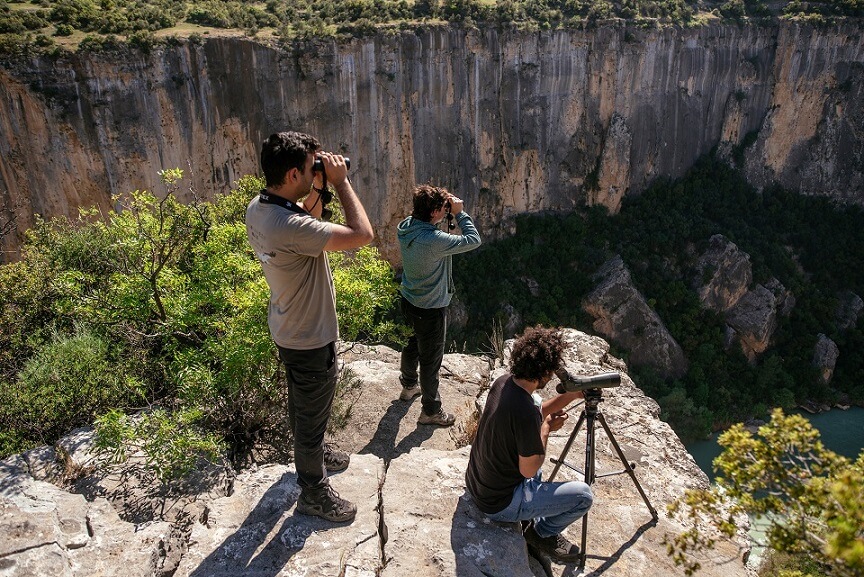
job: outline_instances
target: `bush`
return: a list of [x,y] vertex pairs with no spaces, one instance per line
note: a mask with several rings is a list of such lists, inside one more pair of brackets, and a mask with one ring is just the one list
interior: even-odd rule
[[[175,196],[183,171],[176,169],[160,172],[167,191],[160,197],[143,190],[114,198],[123,211],[101,217],[94,211],[84,211],[80,220],[59,219],[40,223],[28,233],[22,262],[0,267],[0,289],[11,295],[0,310],[0,379],[3,383],[0,449],[6,454],[37,443],[50,443],[69,429],[113,408],[153,406],[146,416],[131,420],[114,413],[102,418],[103,449],[118,459],[136,449],[154,452],[148,464],[160,478],[184,472],[190,463],[180,458],[186,449],[213,455],[223,443],[234,463],[245,463],[254,449],[275,452],[288,448],[287,401],[281,368],[267,326],[269,290],[257,259],[248,244],[244,222],[247,202],[265,186],[261,179],[249,177],[239,180],[234,190],[213,203],[179,203]],[[350,257],[336,252],[331,260],[343,337],[385,339],[398,337],[397,327],[389,320],[395,293],[391,270],[374,249],[366,247]],[[44,411],[58,415],[41,429],[31,423]],[[157,435],[166,446],[165,461],[147,437]],[[65,367],[67,371],[55,379],[49,367]],[[45,395],[59,387],[71,396]]]
[[[2,429],[13,434],[19,446],[24,435],[31,444],[50,443],[73,428],[90,424],[97,415],[113,407],[127,407],[135,401],[141,401],[141,384],[124,373],[122,359],[112,353],[104,340],[90,332],[80,331],[72,336],[57,335],[50,344],[41,349],[27,361],[14,383],[6,383],[0,395]],[[4,446],[4,453],[10,449]]]

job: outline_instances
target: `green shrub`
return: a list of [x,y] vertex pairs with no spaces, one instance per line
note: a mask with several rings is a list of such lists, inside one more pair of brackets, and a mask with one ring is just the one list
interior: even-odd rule
[[183,478],[193,471],[202,459],[215,463],[225,447],[217,436],[199,427],[200,413],[195,410],[170,412],[160,408],[131,417],[118,410],[110,410],[95,422],[96,438],[95,448],[98,454],[108,458],[110,464],[124,464],[131,455],[142,456],[144,473],[151,473],[162,482]]
[[[134,436],[155,434],[171,447],[195,447],[206,454],[221,441],[236,464],[246,462],[253,450],[278,451],[288,448],[287,401],[283,375],[267,326],[269,291],[259,263],[248,244],[244,222],[246,205],[265,186],[260,178],[243,177],[232,192],[212,202],[179,203],[175,196],[184,173],[176,168],[160,172],[166,191],[162,196],[140,190],[114,198],[122,212],[104,215],[85,210],[77,221],[62,218],[40,223],[28,233],[22,262],[0,266],[0,289],[12,295],[0,308],[0,379],[3,383],[0,448],[4,454],[35,444],[52,442],[72,426],[85,423],[109,409],[148,405],[164,407],[150,416],[127,421],[114,414],[102,419],[106,449],[119,459],[136,447],[147,452],[148,441]],[[391,270],[375,249],[366,247],[352,256],[331,254],[343,338],[398,339],[398,328],[390,319],[395,293]],[[75,380],[79,388],[66,391],[78,400],[54,395],[59,407],[49,406],[43,391],[59,386],[45,367],[65,365],[68,373],[59,382]],[[184,451],[171,449],[165,462],[154,456],[148,466],[161,477],[185,471],[190,462],[175,461]],[[44,410],[58,414],[41,429],[32,427],[30,422]],[[85,364],[65,363],[74,354]],[[104,398],[89,383],[101,383]],[[63,409],[75,404],[80,412]]]
[[34,443],[50,443],[73,428],[90,424],[97,415],[113,407],[125,407],[141,399],[141,384],[124,372],[122,358],[110,350],[106,341],[89,332],[81,331],[71,336],[57,335],[51,343],[37,351],[24,365],[15,382],[5,383],[0,398],[2,428],[20,441],[22,437]]

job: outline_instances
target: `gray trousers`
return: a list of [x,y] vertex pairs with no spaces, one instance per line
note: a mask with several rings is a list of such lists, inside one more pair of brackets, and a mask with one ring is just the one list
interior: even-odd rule
[[317,490],[328,484],[326,469],[324,463],[324,439],[335,393],[338,374],[336,359],[335,342],[320,348],[309,350],[286,349],[277,345],[280,357],[285,367],[289,401],[289,421],[294,439],[294,459],[298,477],[298,484],[302,490]]

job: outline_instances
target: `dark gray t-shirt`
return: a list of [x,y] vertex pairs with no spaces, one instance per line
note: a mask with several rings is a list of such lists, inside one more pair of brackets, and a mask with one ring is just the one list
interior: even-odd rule
[[540,434],[542,415],[529,393],[513,382],[512,375],[506,374],[497,379],[491,387],[470,454],[466,477],[466,485],[480,510],[490,514],[500,512],[511,502],[514,489],[525,479],[519,470],[519,456],[528,457],[545,453]]
[[308,350],[322,347],[338,339],[338,324],[336,314],[334,285],[326,254],[323,250],[332,233],[332,225],[305,214],[294,212],[275,204],[261,203],[257,195],[247,206],[246,225],[249,241],[262,266],[271,293],[268,312],[268,323],[272,339],[282,348]]

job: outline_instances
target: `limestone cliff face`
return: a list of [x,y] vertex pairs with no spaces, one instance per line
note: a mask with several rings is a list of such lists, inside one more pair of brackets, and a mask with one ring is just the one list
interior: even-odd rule
[[158,189],[157,170],[177,166],[195,172],[190,182],[206,197],[223,191],[241,175],[258,172],[257,145],[272,131],[297,128],[317,135],[328,149],[343,151],[354,159],[353,181],[370,213],[386,256],[395,261],[393,229],[409,208],[408,191],[415,182],[434,181],[462,195],[485,235],[493,237],[510,215],[529,211],[567,209],[583,204],[603,204],[616,211],[624,195],[639,193],[659,175],[681,176],[696,158],[715,147],[730,154],[746,143],[745,168],[752,181],[760,185],[776,180],[791,189],[864,203],[864,39],[857,28],[814,29],[786,24],[771,28],[716,25],[693,29],[636,30],[622,27],[536,33],[438,28],[346,43],[325,43],[289,52],[241,39],[220,39],[157,50],[149,55],[76,55],[56,60],[40,58],[0,68],[0,196],[4,219],[17,214],[19,232],[3,239],[3,250],[15,250],[35,211],[44,215],[73,214],[81,204],[111,208],[110,195],[140,188]]

